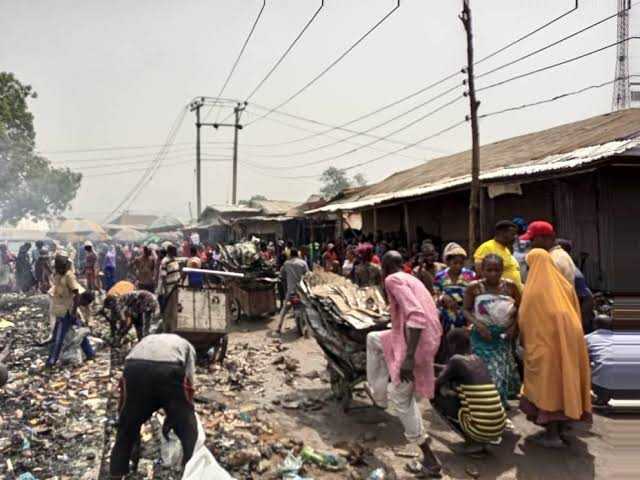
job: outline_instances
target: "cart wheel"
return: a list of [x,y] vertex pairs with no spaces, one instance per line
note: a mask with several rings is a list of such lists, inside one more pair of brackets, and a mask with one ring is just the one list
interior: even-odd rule
[[232,323],[238,324],[241,318],[242,312],[240,303],[238,299],[233,299],[230,306],[231,319]]

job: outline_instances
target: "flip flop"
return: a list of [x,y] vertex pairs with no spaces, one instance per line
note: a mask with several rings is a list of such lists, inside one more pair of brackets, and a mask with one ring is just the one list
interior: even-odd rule
[[442,474],[441,472],[442,468],[440,465],[433,467],[428,467],[423,464],[419,460],[415,460],[410,462],[405,465],[405,470],[410,473],[414,474],[418,478],[442,478]]

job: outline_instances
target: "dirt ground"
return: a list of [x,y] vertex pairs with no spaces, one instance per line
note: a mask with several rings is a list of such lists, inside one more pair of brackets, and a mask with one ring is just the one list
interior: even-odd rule
[[[297,360],[300,366],[292,381],[270,362],[263,364],[264,389],[260,394],[238,393],[231,399],[212,388],[202,393],[205,397],[217,400],[223,400],[234,409],[254,405],[267,409],[269,420],[288,436],[321,451],[334,451],[346,442],[355,442],[371,450],[376,458],[387,470],[388,478],[409,479],[415,477],[405,471],[405,466],[417,452],[416,448],[405,444],[400,423],[387,413],[373,407],[364,394],[355,398],[354,409],[345,414],[339,404],[331,399],[331,391],[326,374],[326,359],[314,339],[299,338],[293,327],[293,319],[288,319],[288,330],[281,339],[286,355]],[[514,430],[505,434],[502,445],[492,448],[489,457],[479,459],[471,458],[455,452],[461,441],[431,410],[426,401],[423,406],[425,422],[432,439],[432,447],[444,465],[445,478],[520,479],[582,479],[603,478],[617,469],[613,449],[620,426],[631,417],[619,413],[595,414],[592,427],[576,426],[569,447],[553,452],[531,444],[524,439],[539,428],[527,422],[517,408],[513,408],[509,415],[515,426]],[[244,320],[230,333],[230,345],[247,344],[258,348],[277,342],[274,330],[277,324],[276,319]],[[313,478],[345,478],[344,474],[321,473],[313,472]],[[318,399],[319,406],[312,408],[295,408],[300,403],[310,400]]]

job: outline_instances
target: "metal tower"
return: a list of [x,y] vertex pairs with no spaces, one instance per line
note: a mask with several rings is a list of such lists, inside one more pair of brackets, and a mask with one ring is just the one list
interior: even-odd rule
[[612,110],[615,111],[628,108],[630,107],[631,99],[629,73],[628,41],[629,29],[629,18],[630,0],[617,0],[618,6],[617,39],[618,43],[617,48],[616,68],[615,72],[612,105]]

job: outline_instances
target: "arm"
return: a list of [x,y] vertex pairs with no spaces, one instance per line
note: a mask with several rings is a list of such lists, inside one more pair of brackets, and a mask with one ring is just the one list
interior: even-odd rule
[[465,319],[468,326],[472,325],[475,321],[474,313],[474,306],[476,295],[476,288],[475,284],[471,284],[465,291],[463,302],[463,315]]
[[460,375],[458,373],[459,368],[458,361],[455,356],[452,357],[438,376],[436,380],[435,387],[436,392],[443,386],[449,383]]
[[407,352],[404,360],[400,368],[400,379],[404,382],[412,382],[415,380],[413,371],[415,366],[415,354],[423,329],[412,328],[408,328],[407,343]]

